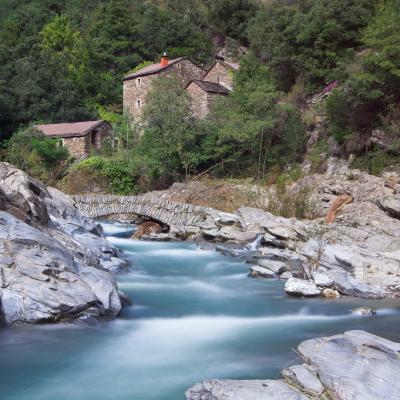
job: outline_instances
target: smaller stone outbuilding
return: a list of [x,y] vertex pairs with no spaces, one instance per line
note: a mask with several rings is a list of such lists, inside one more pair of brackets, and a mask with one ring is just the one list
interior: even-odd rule
[[191,102],[191,106],[194,117],[199,118],[203,118],[207,116],[211,109],[216,99],[221,96],[227,96],[230,92],[230,90],[218,83],[210,82],[199,80],[193,80],[187,85],[186,90],[189,95]]
[[96,121],[89,121],[70,123],[49,124],[41,125],[36,125],[35,128],[47,136],[60,139],[60,144],[66,147],[72,156],[79,159],[89,156],[90,152],[94,150],[99,150],[106,141],[113,144],[113,133],[111,125],[107,121],[101,120]]
[[213,64],[209,69],[205,75],[203,79],[205,81],[217,83],[225,87],[230,90],[233,90],[233,82],[234,74],[239,68],[239,64],[233,63],[218,59]]

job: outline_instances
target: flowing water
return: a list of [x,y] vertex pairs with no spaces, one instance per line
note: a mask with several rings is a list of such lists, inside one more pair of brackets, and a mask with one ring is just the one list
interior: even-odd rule
[[[303,339],[339,333],[351,329],[363,329],[400,342],[400,304],[387,301],[378,302],[344,298],[334,300],[312,299],[297,299],[286,296],[282,289],[284,283],[276,280],[256,280],[247,277],[248,265],[237,259],[198,249],[195,244],[179,242],[164,243],[132,241],[124,238],[127,228],[122,224],[105,223],[104,227],[112,242],[124,250],[124,256],[130,263],[129,272],[118,275],[119,287],[134,300],[134,305],[125,308],[120,317],[114,321],[93,326],[59,325],[30,326],[0,330],[0,400],[184,400],[184,390],[196,382],[208,378],[276,378],[283,367],[300,360],[293,350]],[[378,308],[378,315],[371,317],[358,317],[350,314],[350,309],[364,305]]]

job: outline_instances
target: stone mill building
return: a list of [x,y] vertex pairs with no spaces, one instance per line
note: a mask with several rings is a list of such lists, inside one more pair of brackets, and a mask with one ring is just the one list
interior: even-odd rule
[[165,54],[161,59],[159,63],[149,65],[131,74],[126,75],[123,80],[123,105],[124,111],[132,116],[134,120],[139,120],[146,102],[146,97],[153,80],[158,77],[166,77],[173,76],[177,77],[182,86],[187,90],[191,100],[193,115],[200,118],[206,116],[210,110],[214,100],[219,96],[225,96],[229,94],[233,86],[233,72],[238,69],[238,65],[219,60],[214,63],[208,71],[204,71],[201,67],[197,66],[185,57],[170,60]]
[[107,139],[113,145],[113,133],[111,125],[107,121],[101,120],[96,121],[88,121],[69,123],[67,123],[36,125],[35,128],[46,136],[59,139],[61,145],[65,146],[73,157],[80,159],[89,156],[91,151],[100,149]]

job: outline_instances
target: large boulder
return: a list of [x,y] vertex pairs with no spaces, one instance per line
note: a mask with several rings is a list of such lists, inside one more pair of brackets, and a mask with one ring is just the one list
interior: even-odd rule
[[0,321],[10,325],[29,322],[56,321],[66,319],[109,318],[115,317],[121,309],[121,303],[115,279],[108,271],[115,271],[124,267],[126,262],[118,258],[118,250],[105,239],[101,226],[80,213],[73,205],[68,196],[55,189],[49,188],[7,163],[0,163]]
[[0,212],[0,251],[2,255],[0,266],[2,281],[1,312],[6,323],[10,325],[25,322],[57,321],[63,319],[85,317],[89,315],[99,317],[114,317],[121,309],[117,286],[110,273],[84,264],[73,256],[68,249],[52,237],[5,212]]
[[328,399],[347,400],[398,400],[400,391],[400,382],[398,378],[400,374],[400,344],[382,338],[363,331],[351,331],[338,335],[308,340],[301,343],[297,348],[305,363],[287,368],[282,371],[282,378],[278,380],[209,380],[196,384],[186,392],[186,400],[263,400],[283,399],[306,400]]
[[39,181],[30,177],[10,164],[6,163],[0,163],[0,209],[14,215],[19,219],[31,224],[47,224],[50,219],[46,208],[45,199],[49,194],[45,186]]
[[386,197],[377,201],[378,206],[390,215],[396,218],[400,219],[400,195],[396,194],[398,195],[390,196]]
[[398,378],[400,374],[400,344],[379,337],[363,331],[349,331],[342,335],[308,340],[300,344],[298,350],[308,364],[312,365],[315,369],[320,381],[327,390],[334,394],[333,398],[359,400],[394,400],[399,398],[400,388],[400,382]]
[[247,380],[242,381],[228,380],[209,380],[195,385],[186,392],[186,399],[189,400],[272,400],[307,400],[308,398],[299,391],[282,381],[264,380]]
[[316,286],[314,282],[302,279],[294,278],[290,278],[286,281],[285,288],[285,292],[289,294],[289,295],[298,296],[310,297],[319,296],[321,293],[321,289]]

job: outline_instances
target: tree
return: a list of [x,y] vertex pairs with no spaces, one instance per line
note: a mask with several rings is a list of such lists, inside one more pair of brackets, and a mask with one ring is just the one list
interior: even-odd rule
[[[400,5],[395,1],[384,2],[380,7],[376,15],[365,30],[363,35],[362,40],[367,49],[360,55],[350,76],[338,90],[328,99],[327,106],[331,132],[341,144],[355,134],[367,137],[373,128],[381,123],[381,116],[389,112],[393,106],[400,101],[400,28],[398,23],[400,16]],[[366,150],[365,146],[361,146],[358,150]]]
[[199,161],[199,144],[200,135],[198,131],[196,121],[192,115],[188,94],[182,87],[177,80],[172,78],[159,78],[153,81],[152,86],[147,96],[143,116],[144,133],[136,152],[145,158],[153,176],[160,177],[163,182],[168,182],[172,177],[177,178],[182,171],[187,179]]
[[251,46],[258,58],[269,66],[274,77],[282,90],[289,91],[299,76],[304,78],[310,92],[332,80],[344,78],[346,65],[361,46],[362,31],[373,16],[377,1],[365,0],[301,0],[299,1],[273,1],[269,6],[263,7],[257,12],[256,16],[249,25],[248,35]]
[[276,164],[289,163],[296,160],[304,144],[304,127],[297,112],[287,105],[279,104],[279,100],[282,95],[272,77],[269,68],[259,64],[254,57],[250,56],[242,60],[240,69],[235,76],[235,88],[231,95],[217,104],[210,118],[214,128],[210,130],[215,132],[214,146],[220,151],[219,157],[233,159],[240,163],[242,172],[246,164],[253,168],[257,167],[256,173],[260,178],[265,172],[267,167]]
[[6,145],[4,153],[4,160],[13,164],[26,172],[30,175],[47,183],[53,183],[64,174],[69,156],[68,150],[65,147],[61,146],[58,140],[47,137],[34,128],[29,128],[20,130],[13,135]]

